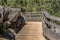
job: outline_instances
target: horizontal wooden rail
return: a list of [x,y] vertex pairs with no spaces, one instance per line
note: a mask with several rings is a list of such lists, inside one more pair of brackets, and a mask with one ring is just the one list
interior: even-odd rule
[[60,18],[58,17],[53,16],[46,12],[43,12],[43,14],[45,17],[50,19],[54,21],[59,21],[60,23]]
[[51,27],[53,27],[60,28],[60,25],[55,24],[57,23],[50,22],[46,20],[45,19],[45,23],[46,23]]
[[60,40],[60,33],[59,28],[60,30],[60,25],[55,22],[60,22],[60,18],[58,17],[53,16],[51,15],[47,12],[43,12],[43,17],[44,15],[43,20],[44,18],[43,24],[44,24],[43,28],[43,32],[46,37],[51,40]]
[[24,12],[22,13],[31,14],[41,14],[41,12]]
[[42,12],[22,12],[22,14],[23,14],[26,21],[42,21],[42,16],[44,16],[40,13]]

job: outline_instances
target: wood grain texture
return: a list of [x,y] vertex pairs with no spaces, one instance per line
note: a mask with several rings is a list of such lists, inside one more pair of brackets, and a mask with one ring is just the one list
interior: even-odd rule
[[22,29],[16,36],[16,40],[45,40],[45,38],[43,36],[42,26],[42,22],[27,22],[27,23]]

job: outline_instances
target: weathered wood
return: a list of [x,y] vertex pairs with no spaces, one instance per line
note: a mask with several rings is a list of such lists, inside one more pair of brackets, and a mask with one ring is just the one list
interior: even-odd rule
[[[59,30],[60,29],[60,25],[59,25],[55,23],[55,20],[56,22],[60,22],[60,18],[59,17],[56,17],[49,14],[49,13],[46,12],[43,12],[43,16],[44,16],[44,23],[43,24],[45,25],[43,26],[43,32],[44,32],[44,34],[47,38],[51,40],[60,40],[60,31]],[[48,26],[52,28],[48,28]],[[53,29],[54,31],[52,31]],[[47,19],[47,18],[49,18]],[[59,32],[57,33],[57,32]],[[49,19],[49,20],[48,19]]]
[[45,19],[45,23],[46,23],[51,27],[60,28],[60,25],[56,24],[57,23],[50,22],[46,20]]
[[41,14],[41,12],[23,12],[25,15],[25,13],[28,14]]
[[43,14],[45,17],[50,19],[54,21],[59,21],[60,23],[60,18],[58,17],[53,16],[46,12],[43,12]]
[[41,12],[25,12],[21,13],[24,15],[26,21],[42,21],[42,16]]
[[[44,34],[48,39],[53,40],[60,40],[60,36],[46,27],[44,27]],[[45,26],[46,26],[46,25],[45,24]]]
[[27,22],[27,24],[20,30],[18,34],[16,34],[16,40],[19,40],[17,39],[22,40],[46,40],[43,36],[42,26],[42,22]]

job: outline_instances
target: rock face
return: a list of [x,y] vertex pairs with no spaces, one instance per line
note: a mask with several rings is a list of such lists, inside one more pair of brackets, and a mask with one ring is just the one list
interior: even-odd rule
[[21,11],[20,9],[12,8],[6,7],[8,8],[4,7],[0,7],[0,15],[2,16],[1,19],[2,17],[5,22],[7,20],[12,21],[14,19],[18,19],[16,18],[20,15]]
[[22,26],[20,26],[25,24],[25,22],[24,18],[21,14],[21,10],[17,8],[13,8],[0,6],[0,23],[3,23],[6,31],[4,32],[7,32],[7,30],[12,29],[13,29],[16,34],[17,30],[17,29],[21,29]]
[[46,40],[43,36],[42,26],[42,22],[27,22],[27,24],[20,30],[18,34],[16,34],[16,40]]
[[[12,8],[0,6],[0,22],[3,22],[7,24],[8,25],[12,25],[12,23],[17,23],[18,16],[19,17],[20,17],[19,21],[20,20],[21,20],[21,17],[24,19],[24,18],[21,14],[21,10],[17,8]],[[22,23],[21,22],[21,21],[18,22]],[[24,21],[26,20],[24,20],[22,20]]]

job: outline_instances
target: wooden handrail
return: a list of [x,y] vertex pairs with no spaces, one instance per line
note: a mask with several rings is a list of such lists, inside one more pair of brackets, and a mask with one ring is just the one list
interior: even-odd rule
[[[58,17],[53,16],[51,15],[47,12],[43,12],[44,19],[44,23],[42,23],[46,25],[43,26],[43,32],[46,37],[51,40],[60,40],[60,34],[59,36],[60,33],[56,33],[58,30],[55,29],[60,29],[60,25],[56,24],[56,22],[60,22],[60,18]],[[49,29],[49,27],[50,27],[50,28]]]
[[47,12],[43,12],[43,15],[47,18],[52,19],[54,21],[59,21],[60,23],[60,18],[58,17],[53,16],[51,15]]
[[57,23],[50,22],[46,20],[45,19],[45,23],[46,23],[51,27],[53,27],[60,28],[60,25],[56,24]]

